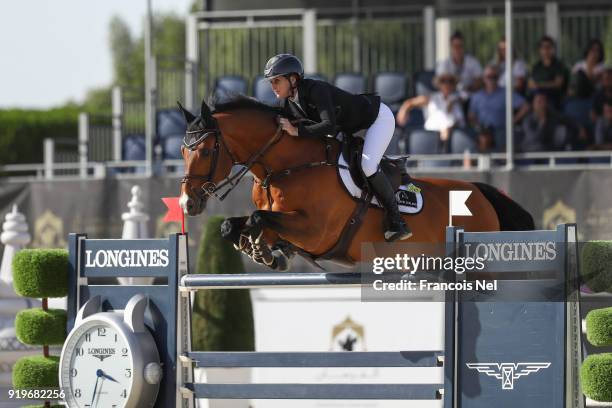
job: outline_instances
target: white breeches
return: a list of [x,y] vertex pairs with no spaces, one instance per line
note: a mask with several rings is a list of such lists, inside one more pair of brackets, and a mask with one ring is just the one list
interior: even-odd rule
[[377,171],[379,163],[391,140],[395,129],[395,119],[393,114],[388,106],[381,102],[378,115],[375,121],[366,131],[361,163],[362,169],[367,177],[371,176]]

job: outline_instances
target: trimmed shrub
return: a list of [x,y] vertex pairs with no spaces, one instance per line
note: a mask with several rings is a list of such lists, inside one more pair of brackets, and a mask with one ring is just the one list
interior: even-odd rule
[[612,241],[588,241],[583,244],[581,256],[581,273],[583,280],[589,288],[595,292],[612,291]]
[[[211,351],[254,351],[255,344],[254,337],[254,327],[251,300],[249,290],[238,289],[226,290],[221,289],[200,291],[196,292],[193,310],[192,335],[194,350]],[[235,250],[231,242],[222,238],[220,234],[220,226],[224,219],[221,215],[209,218],[205,228],[198,255],[197,274],[232,274],[245,273],[240,253]]]
[[16,316],[15,327],[17,338],[23,343],[31,345],[62,345],[66,337],[66,328],[67,314],[65,310],[57,309],[43,310],[39,308],[33,308],[20,311]]
[[14,388],[19,389],[30,389],[53,388],[59,388],[59,383],[58,373],[59,369],[59,356],[53,356],[48,357],[40,356],[28,356],[20,359],[14,365],[12,378]]
[[590,343],[595,346],[612,346],[612,307],[604,308],[592,310],[587,314],[586,318],[587,338]]
[[13,275],[15,292],[20,295],[26,297],[38,298],[53,297],[63,297],[67,295],[68,291],[68,251],[61,249],[23,249],[15,254],[13,261]]
[[582,390],[586,396],[596,401],[605,402],[612,402],[612,353],[590,355],[585,359],[580,372]]

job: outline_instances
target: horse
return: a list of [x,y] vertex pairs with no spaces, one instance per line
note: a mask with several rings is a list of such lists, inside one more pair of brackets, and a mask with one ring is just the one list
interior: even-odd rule
[[[229,100],[214,105],[214,112],[204,101],[197,117],[179,104],[188,125],[181,152],[185,165],[179,202],[184,212],[190,216],[201,215],[209,198],[214,197],[223,200],[248,171],[253,175],[252,200],[257,209],[248,217],[229,218],[222,225],[222,234],[257,262],[278,270],[287,270],[290,257],[297,253],[310,262],[326,259],[350,266],[361,260],[361,244],[365,242],[383,242],[383,209],[369,204],[371,194],[357,198],[348,194],[339,177],[339,161],[342,145],[336,138],[308,138],[291,136],[278,127],[278,117],[283,114],[282,110],[244,96],[235,96]],[[495,188],[487,184],[435,178],[411,178],[411,183],[417,186],[423,198],[423,208],[416,214],[403,216],[414,234],[404,242],[445,243],[445,229],[449,211],[449,190],[462,190],[472,192],[466,203],[474,216],[455,216],[454,222],[469,231],[534,230],[532,216],[517,203]]]

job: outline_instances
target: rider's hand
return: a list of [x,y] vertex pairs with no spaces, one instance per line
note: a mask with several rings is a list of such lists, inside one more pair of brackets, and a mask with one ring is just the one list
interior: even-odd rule
[[290,123],[290,121],[286,118],[279,118],[279,123],[284,131],[286,131],[289,135],[294,136],[298,136],[298,129]]

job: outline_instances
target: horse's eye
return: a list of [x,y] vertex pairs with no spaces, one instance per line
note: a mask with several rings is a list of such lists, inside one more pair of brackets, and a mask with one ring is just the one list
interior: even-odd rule
[[203,148],[205,149],[202,149],[201,154],[204,158],[205,157],[209,155],[209,150],[208,148]]

